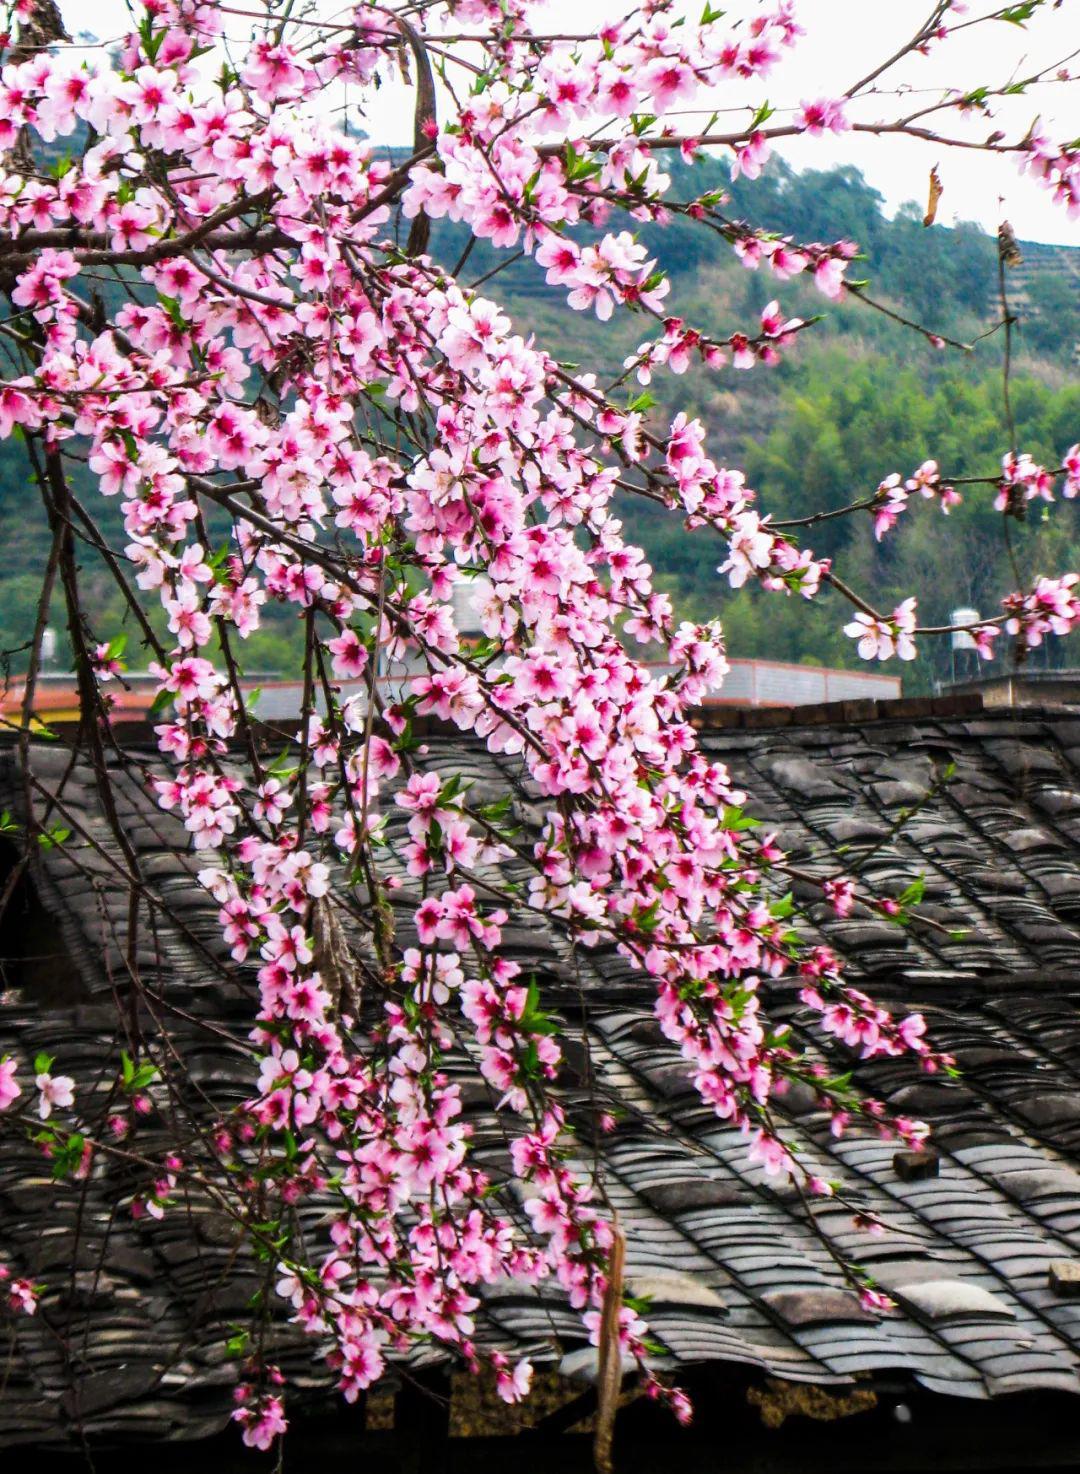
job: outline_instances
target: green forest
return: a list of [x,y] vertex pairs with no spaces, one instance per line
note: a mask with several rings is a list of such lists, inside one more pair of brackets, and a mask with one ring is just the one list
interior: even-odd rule
[[[775,296],[788,316],[822,316],[772,368],[656,377],[650,389],[658,422],[682,409],[703,419],[717,460],[744,469],[765,510],[782,520],[837,508],[867,496],[891,471],[906,476],[931,456],[954,477],[995,474],[1009,441],[1003,394],[1004,354],[996,240],[974,224],[924,227],[922,205],[910,204],[888,219],[880,196],[855,168],[797,172],[777,161],[758,181],[733,183],[718,161],[673,184],[672,195],[683,200],[714,186],[731,195],[723,213],[807,241],[846,238],[859,242],[862,254],[850,273],[882,307],[972,348],[943,349],[861,301],[827,302],[809,282],[783,281],[743,267],[725,241],[685,219],[645,228],[643,236],[673,278],[672,311],[708,332],[753,331],[760,309]],[[834,561],[846,578],[884,609],[917,592],[922,622],[945,623],[950,609],[967,604],[989,614],[1018,582],[1078,566],[1080,533],[1073,504],[1038,506],[1022,524],[993,511],[993,489],[974,488],[946,520],[937,506],[914,497],[896,529],[877,544],[867,513],[808,528],[803,542]],[[843,629],[848,607],[828,591],[812,602],[729,588],[716,571],[718,546],[706,531],[688,533],[677,518],[645,502],[626,500],[620,511],[683,615],[723,618],[730,655],[838,665],[861,663]],[[1050,466],[1079,438],[1080,251],[1022,243],[1023,264],[1006,272],[1006,301],[1014,319],[1010,389],[1019,447]],[[616,377],[626,356],[647,336],[638,318],[605,324],[572,313],[524,261],[500,276],[498,286],[521,328],[534,329],[568,358]],[[950,673],[947,644],[927,641],[913,667],[901,667],[908,690],[923,690]],[[1038,665],[1080,663],[1070,640],[1045,646],[1029,658]],[[451,229],[437,241],[451,260]],[[494,265],[493,257],[475,264],[478,277]]]
[[[763,510],[782,520],[840,507],[869,494],[892,471],[906,476],[931,455],[953,476],[993,474],[1008,443],[1003,394],[1003,357],[996,241],[975,225],[923,227],[921,206],[911,205],[887,219],[879,196],[854,168],[796,172],[777,162],[759,180],[731,182],[721,161],[688,170],[676,165],[672,196],[681,200],[715,187],[730,194],[724,213],[805,241],[850,238],[864,253],[851,270],[883,308],[973,346],[970,351],[943,349],[859,300],[829,303],[806,281],[779,282],[762,271],[748,271],[719,236],[683,219],[642,228],[642,237],[674,278],[669,309],[708,332],[754,331],[762,306],[776,296],[787,315],[822,318],[787,350],[778,367],[658,376],[650,388],[657,423],[681,410],[702,417],[717,461],[744,469]],[[833,559],[846,578],[885,610],[909,593],[919,594],[921,620],[945,623],[950,608],[969,604],[989,614],[1017,579],[1080,567],[1080,531],[1072,504],[1035,507],[1026,521],[1005,527],[987,488],[976,488],[946,520],[937,506],[914,497],[895,531],[876,544],[868,514],[827,521],[805,531],[804,544]],[[674,515],[628,497],[618,509],[683,616],[723,618],[730,654],[835,665],[860,663],[843,632],[847,607],[827,592],[813,602],[730,589],[716,569],[723,550],[708,531],[687,532]],[[1051,466],[1080,435],[1080,389],[1074,356],[1080,339],[1080,251],[1021,244],[1025,262],[1006,276],[1010,310],[1016,315],[1010,392],[1020,448]],[[506,257],[478,244],[458,278],[499,299],[522,332],[533,332],[559,357],[615,379],[627,355],[650,334],[648,321],[622,313],[606,325],[570,309],[530,260],[512,261],[490,281],[482,282]],[[48,537],[21,444],[0,442],[0,642],[10,669],[19,669],[33,622]],[[248,674],[295,671],[296,613],[272,610],[245,650]],[[124,629],[124,609],[95,553],[86,547],[87,610],[99,639]],[[948,673],[948,649],[927,643],[913,667],[903,668],[906,689],[916,692]],[[88,473],[83,495],[112,545],[123,546],[117,507],[97,496]],[[437,221],[430,248],[435,258],[453,267],[466,242],[456,227]],[[1068,641],[1035,653],[1038,664],[1080,664]],[[143,663],[133,637],[126,655],[132,669]]]

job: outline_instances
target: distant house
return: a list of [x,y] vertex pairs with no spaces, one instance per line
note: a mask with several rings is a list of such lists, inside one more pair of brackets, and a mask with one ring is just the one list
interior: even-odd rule
[[981,673],[970,679],[951,683],[942,689],[952,695],[975,694],[980,696],[985,707],[1080,707],[1080,671],[1075,668],[1047,669],[1022,667],[1016,670],[992,674]]
[[[878,998],[923,1009],[938,1043],[958,1057],[962,1080],[927,1078],[899,1059],[858,1068],[857,1080],[899,1110],[934,1123],[933,1152],[916,1159],[863,1130],[835,1140],[810,1091],[790,1090],[781,1109],[806,1158],[886,1227],[871,1235],[834,1202],[805,1203],[794,1188],[747,1165],[744,1142],[703,1106],[652,1018],[648,986],[611,950],[585,954],[573,979],[563,943],[539,916],[516,921],[506,944],[541,980],[547,1004],[566,1020],[565,1103],[591,1152],[598,1110],[615,1110],[618,1129],[597,1139],[607,1191],[628,1235],[630,1286],[652,1298],[651,1327],[699,1405],[689,1434],[638,1401],[620,1413],[617,1467],[650,1470],[683,1459],[704,1472],[1075,1468],[1080,1461],[1080,861],[1080,716],[1046,709],[984,713],[973,697],[785,711],[702,713],[700,737],[709,756],[723,760],[804,873],[859,869],[873,888],[892,894],[922,875],[925,919],[902,930],[869,913],[827,917],[810,882],[795,884],[813,934],[828,941]],[[39,1315],[0,1331],[0,1442],[19,1471],[41,1450],[111,1449],[99,1468],[268,1468],[227,1430],[234,1373],[223,1344],[260,1281],[255,1265],[234,1259],[233,1225],[195,1193],[158,1223],[130,1218],[124,1165],[99,1161],[88,1181],[53,1186],[34,1148],[5,1138],[0,1149],[0,1246],[46,1288]],[[85,1091],[108,1092],[124,1042],[122,958],[133,957],[149,1001],[140,1026],[166,1018],[192,1084],[220,1107],[251,1093],[251,1066],[238,1045],[250,1021],[249,975],[230,962],[180,826],[147,797],[148,735],[133,728],[109,763],[123,830],[140,863],[139,933],[131,937],[124,867],[87,762],[57,742],[31,744],[32,790],[72,835],[20,878],[0,927],[0,1048],[28,1070],[36,1052],[63,1039],[61,1065]],[[542,1371],[539,1403],[513,1413],[422,1349],[358,1410],[340,1411],[316,1346],[278,1317],[274,1353],[298,1387],[299,1419],[286,1468],[385,1468],[587,1467],[588,1452],[574,1436],[590,1418],[595,1355],[559,1299],[506,1284],[488,1292],[478,1328],[482,1343],[530,1354]],[[432,734],[423,763],[468,777],[492,797],[509,791],[526,826],[538,801],[510,760],[454,735]],[[489,1093],[464,1049],[452,1057],[481,1158],[498,1174],[504,1148]],[[864,1265],[898,1302],[894,1315],[871,1317],[850,1291],[829,1250]],[[19,814],[27,787],[14,742],[0,748],[0,807]],[[770,1015],[807,1026],[793,987],[769,987]],[[818,1037],[811,1046],[840,1069],[849,1062]],[[146,1141],[161,1140],[161,1122],[149,1118]]]
[[[761,659],[732,659],[722,687],[706,705],[740,708],[803,706],[854,700],[891,700],[901,696],[901,677],[873,670],[833,668]],[[299,715],[304,693],[304,681],[270,674],[246,677],[241,684],[251,711],[266,723],[293,719]],[[38,676],[34,694],[34,714],[39,725],[65,725],[78,719],[79,695],[76,678],[71,673],[49,672]],[[113,724],[146,721],[158,691],[158,679],[148,672],[129,672],[107,690]],[[0,720],[19,721],[25,687],[17,680],[0,689]],[[379,678],[384,694],[396,692],[407,669],[403,666]],[[363,679],[341,682],[344,695],[364,694],[368,686]]]

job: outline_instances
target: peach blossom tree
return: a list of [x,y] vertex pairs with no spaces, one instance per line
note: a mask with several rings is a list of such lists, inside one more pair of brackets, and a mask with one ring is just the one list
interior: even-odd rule
[[[721,623],[682,623],[623,530],[618,505],[644,497],[716,545],[720,574],[799,601],[829,584],[851,603],[847,629],[865,658],[910,657],[920,636],[917,594],[883,611],[762,509],[740,471],[716,463],[703,424],[684,413],[661,423],[642,388],[661,374],[765,372],[813,327],[772,302],[753,323],[687,322],[639,227],[685,216],[759,273],[812,279],[827,303],[863,295],[856,241],[799,241],[729,216],[722,191],[675,196],[669,162],[719,155],[752,177],[779,139],[853,132],[982,151],[1041,180],[1072,215],[1080,208],[1080,151],[1032,126],[1015,138],[982,121],[1006,90],[966,75],[973,26],[1039,23],[1039,0],[972,16],[955,0],[937,0],[903,49],[845,92],[775,113],[765,102],[764,79],[802,37],[797,0],[763,0],[743,18],[652,0],[569,34],[527,0],[427,0],[335,10],[258,0],[132,0],[132,29],[115,55],[69,42],[52,0],[9,3],[0,86],[0,283],[5,293],[0,436],[19,438],[52,536],[39,631],[58,588],[78,671],[82,745],[104,787],[112,694],[125,676],[119,630],[93,628],[81,593],[78,539],[101,551],[158,685],[156,800],[183,821],[235,963],[255,969],[249,1099],[213,1122],[178,1127],[166,1154],[143,1151],[141,1119],[175,1065],[151,1033],[122,1055],[104,1119],[65,1071],[63,1031],[29,1076],[0,1060],[0,1127],[38,1140],[58,1176],[89,1174],[114,1155],[143,1171],[128,1211],[159,1219],[196,1183],[274,1264],[277,1302],[326,1346],[345,1398],[353,1400],[421,1339],[437,1343],[474,1370],[486,1361],[507,1401],[526,1395],[532,1368],[476,1349],[473,1324],[482,1288],[504,1277],[557,1283],[592,1335],[637,1359],[647,1391],[688,1417],[685,1398],[646,1363],[648,1328],[610,1269],[614,1227],[597,1181],[578,1167],[559,1093],[560,1041],[546,997],[499,945],[509,917],[531,907],[575,947],[615,946],[651,992],[659,1025],[715,1114],[744,1133],[750,1156],[816,1195],[831,1191],[795,1158],[769,1106],[790,1079],[812,1086],[840,1132],[854,1123],[918,1144],[925,1130],[821,1071],[758,1004],[762,980],[792,976],[819,1026],[860,1057],[913,1053],[927,1072],[950,1068],[915,1015],[895,1018],[844,979],[835,955],[801,939],[784,894],[790,867],[775,840],[747,823],[726,770],[701,752],[688,713],[726,673]],[[602,335],[615,313],[639,318],[641,344],[613,384],[518,332],[497,297],[429,250],[434,219],[527,263]],[[904,475],[891,468],[847,510],[884,536],[911,503],[992,495],[1002,513],[1080,490],[1080,448],[1045,467],[1006,443],[1001,471],[963,487],[932,460]],[[244,643],[275,604],[292,610],[305,629],[302,718],[282,760],[267,761],[244,699]],[[543,795],[540,827],[524,836],[496,805],[425,769],[414,732],[429,717],[516,763]],[[458,1089],[440,1063],[456,1038],[468,1038],[505,1124],[512,1173],[529,1184],[524,1214],[511,1213],[471,1158]],[[1077,573],[1063,569],[1013,593],[972,631],[984,652],[1004,633],[1030,646],[1080,621]],[[338,126],[332,99],[404,76],[412,93],[414,144],[401,161]],[[266,1448],[285,1427],[287,1390],[252,1336],[241,1343],[236,1414],[246,1442]],[[952,54],[960,87],[881,117],[888,69],[927,52]],[[79,461],[123,511],[124,546],[110,549],[70,472]],[[901,919],[915,896],[872,898],[838,874],[823,889],[838,914],[860,901]],[[36,1286],[5,1260],[3,1294],[12,1313],[34,1313]],[[464,638],[452,615],[459,590],[472,590],[483,638]],[[290,1208],[315,1194],[328,1205],[319,1230],[302,1238]],[[404,940],[392,924],[402,868],[416,894]],[[41,640],[32,651],[19,740],[27,752]],[[388,867],[386,815],[407,813],[407,838]],[[359,986],[343,986],[340,954],[354,932]],[[107,803],[134,894],[138,861]],[[26,844],[65,842],[28,813]],[[109,310],[96,285],[108,275],[125,287]],[[506,858],[528,867],[527,885],[508,882]],[[405,672],[392,691],[376,678],[393,663]],[[135,970],[120,1006],[139,1010]]]

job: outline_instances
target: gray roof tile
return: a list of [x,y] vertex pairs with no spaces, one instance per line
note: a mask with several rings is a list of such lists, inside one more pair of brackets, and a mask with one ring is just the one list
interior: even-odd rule
[[[702,732],[702,744],[751,795],[750,805],[821,873],[851,865],[862,848],[880,844],[866,867],[877,884],[901,886],[922,872],[929,906],[943,924],[972,927],[962,943],[918,922],[901,930],[866,914],[839,922],[811,901],[808,933],[844,953],[851,976],[870,979],[883,1001],[924,1006],[936,1038],[960,1059],[962,1083],[929,1082],[901,1060],[859,1068],[860,1083],[937,1125],[938,1175],[905,1182],[894,1167],[895,1145],[857,1131],[836,1142],[809,1089],[797,1087],[777,1103],[805,1157],[842,1182],[850,1203],[803,1203],[795,1191],[746,1163],[745,1142],[699,1103],[651,1014],[647,984],[608,948],[582,958],[581,979],[566,987],[567,948],[538,916],[514,928],[509,950],[531,961],[552,1008],[574,1014],[567,1084],[570,1115],[590,1126],[596,1115],[585,1086],[586,1043],[594,1080],[625,1112],[619,1130],[600,1141],[605,1185],[630,1233],[632,1279],[653,1297],[655,1330],[677,1362],[728,1361],[775,1375],[830,1384],[881,1370],[957,1396],[1049,1387],[1080,1391],[1080,1305],[1053,1291],[1050,1266],[1080,1262],[1080,721],[1030,715]],[[232,1374],[220,1348],[253,1283],[224,1270],[232,1250],[229,1230],[196,1202],[157,1225],[132,1223],[115,1210],[125,1191],[124,1175],[102,1167],[87,1184],[80,1233],[61,1217],[42,1222],[40,1205],[54,1194],[34,1150],[6,1141],[0,1164],[0,1237],[47,1286],[47,1305],[77,1329],[85,1355],[78,1375],[41,1322],[24,1324],[0,1399],[0,1441],[65,1442],[64,1408],[82,1382],[87,1430],[170,1438],[200,1436],[228,1420]],[[139,754],[120,784],[124,820],[139,851],[147,886],[142,951],[146,982],[171,1003],[213,1021],[215,1033],[178,1018],[174,1026],[195,1083],[221,1102],[243,1098],[251,1070],[238,1043],[250,1022],[250,977],[227,962],[214,913],[192,878],[202,860],[182,852],[183,830],[145,794]],[[101,959],[125,937],[127,902],[91,776],[78,763],[64,791],[102,848],[43,855],[36,886],[87,987],[81,1003],[51,1014],[10,992],[0,1002],[0,1053],[15,1053],[24,1068],[63,1023],[66,1070],[105,1086],[122,1044]],[[559,1359],[558,1340],[587,1376],[591,1351],[580,1351],[580,1324],[551,1290],[496,1287],[486,1298],[478,1332],[484,1341]],[[502,1136],[491,1096],[465,1050],[451,1058],[479,1150],[498,1181],[505,1175]],[[493,798],[514,784],[514,760],[438,733],[427,741],[430,764],[472,776]],[[861,1310],[809,1218],[837,1252],[865,1265],[901,1306],[880,1321]],[[281,1324],[281,1360],[319,1394],[333,1382],[305,1339]],[[834,1045],[814,1037],[790,990],[777,983],[770,1003],[823,1058],[839,1059]],[[35,771],[44,783],[60,783],[69,759],[54,746],[34,745]],[[13,748],[0,748],[0,806],[21,801]],[[537,796],[515,791],[524,822],[534,822]],[[855,1222],[855,1206],[885,1224],[873,1235]],[[892,835],[900,804],[920,811]],[[937,783],[947,758],[958,764],[954,782]]]

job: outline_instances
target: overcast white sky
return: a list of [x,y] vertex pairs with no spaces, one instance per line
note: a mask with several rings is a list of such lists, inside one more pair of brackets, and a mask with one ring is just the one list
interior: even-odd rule
[[[938,163],[945,190],[938,217],[944,225],[958,218],[977,220],[990,230],[1006,215],[1021,238],[1080,244],[1080,221],[1071,221],[1034,182],[1019,177],[1013,161],[964,150],[949,150],[905,138],[844,137],[795,140],[781,150],[795,166],[824,166],[838,162],[853,162],[885,197],[890,210],[908,199],[925,200],[929,166]],[[707,104],[720,109],[768,100],[776,108],[796,106],[802,98],[840,94],[906,41],[930,11],[930,0],[798,0],[796,14],[809,33],[764,84],[720,90]],[[1058,0],[1024,29],[1000,21],[974,27],[925,58],[910,58],[878,84],[883,88],[914,88],[914,104],[891,95],[866,99],[857,116],[863,120],[891,117],[950,84],[968,91],[979,85],[997,85],[1030,74],[1080,48],[1080,0]],[[984,136],[996,126],[1021,137],[1036,114],[1042,117],[1052,138],[1064,140],[1080,136],[1080,82],[1048,86],[1002,104],[994,122],[968,126],[971,136]],[[411,93],[392,85],[375,94],[363,126],[379,143],[400,144],[411,141]],[[86,30],[102,42],[118,38],[127,28],[127,0],[60,0],[69,31]],[[616,0],[552,0],[544,7],[545,27],[581,30],[601,17],[621,12]],[[757,0],[738,0],[727,6],[730,16],[754,14]],[[990,0],[972,0],[965,20],[1001,7]],[[241,42],[252,22],[233,16],[227,33]],[[321,15],[339,14],[344,7],[335,0],[314,0]],[[248,0],[228,0],[240,10],[262,8]],[[952,117],[947,131],[965,132],[963,121]],[[1069,63],[1069,70],[1080,76],[1080,54]]]

